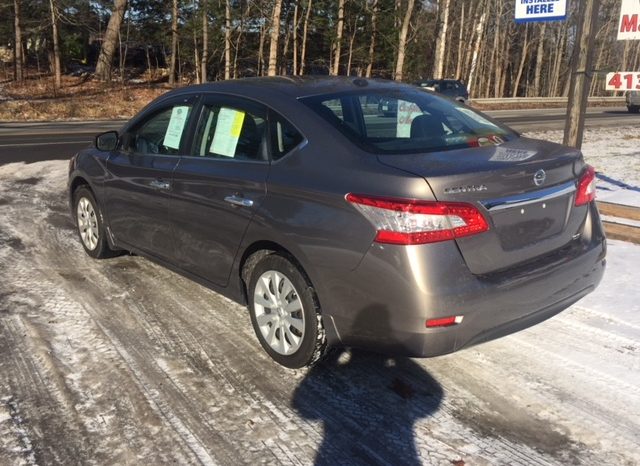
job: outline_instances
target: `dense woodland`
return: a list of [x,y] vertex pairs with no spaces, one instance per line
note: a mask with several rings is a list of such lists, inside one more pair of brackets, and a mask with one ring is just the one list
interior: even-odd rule
[[[563,22],[515,24],[513,0],[115,0],[0,0],[0,72],[5,78],[20,81],[34,75],[70,73],[89,75],[105,81],[167,81],[171,84],[193,83],[247,76],[324,74],[384,77],[408,82],[429,77],[454,77],[465,81],[474,97],[560,96],[568,94],[571,59],[575,50],[579,0],[569,0],[569,18]],[[604,75],[607,71],[636,70],[640,67],[640,43],[636,41],[616,41],[616,31],[621,0],[601,0],[595,49],[592,95],[604,95]]]

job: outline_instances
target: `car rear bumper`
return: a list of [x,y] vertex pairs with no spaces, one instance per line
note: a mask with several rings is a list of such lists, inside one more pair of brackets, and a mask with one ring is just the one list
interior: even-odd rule
[[[334,296],[342,301],[342,305],[323,305],[330,315],[329,326],[340,344],[365,348],[386,353],[418,357],[429,357],[448,353],[521,330],[549,318],[565,309],[596,288],[604,274],[606,246],[597,211],[594,204],[590,209],[582,237],[558,251],[502,272],[481,276],[470,274],[454,242],[415,246],[373,245],[359,266],[341,286],[334,288]],[[463,316],[462,322],[451,327],[426,328],[426,320],[456,315]]]

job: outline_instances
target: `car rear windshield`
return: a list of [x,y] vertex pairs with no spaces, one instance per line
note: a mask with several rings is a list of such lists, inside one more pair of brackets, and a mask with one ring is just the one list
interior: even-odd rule
[[383,154],[399,154],[433,152],[500,144],[518,137],[516,133],[468,107],[418,89],[414,91],[403,90],[358,92],[314,96],[300,99],[308,106],[357,145],[369,152]]

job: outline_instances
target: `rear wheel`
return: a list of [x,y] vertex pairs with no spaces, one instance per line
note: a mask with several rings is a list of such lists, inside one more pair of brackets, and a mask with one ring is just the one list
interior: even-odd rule
[[266,352],[277,362],[289,368],[298,368],[311,365],[320,359],[324,353],[326,344],[324,330],[314,289],[299,269],[290,260],[279,254],[272,254],[261,260],[255,267],[251,275],[248,291],[248,298],[252,324],[259,341]]
[[102,215],[92,192],[84,186],[77,189],[74,194],[74,211],[78,233],[83,247],[88,255],[95,258],[102,258],[111,257],[115,254],[110,248],[106,236]]

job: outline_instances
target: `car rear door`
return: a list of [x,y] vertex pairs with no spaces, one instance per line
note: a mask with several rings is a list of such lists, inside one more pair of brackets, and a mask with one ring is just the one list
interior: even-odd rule
[[192,112],[197,96],[192,95],[166,101],[143,116],[121,135],[119,148],[112,152],[107,161],[108,176],[105,182],[105,209],[111,231],[118,243],[125,247],[129,246],[165,260],[172,260],[174,253],[174,246],[171,222],[169,218],[169,201],[172,191],[171,183],[173,172],[188,142],[186,137]]
[[181,158],[173,176],[173,199],[171,205],[171,216],[175,231],[176,257],[181,268],[220,286],[227,286],[232,264],[248,225],[266,195],[266,180],[270,169],[268,149],[267,109],[257,103],[238,98],[211,95],[204,98],[190,155]]

